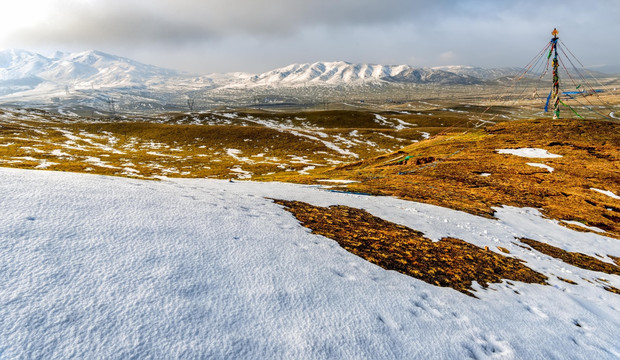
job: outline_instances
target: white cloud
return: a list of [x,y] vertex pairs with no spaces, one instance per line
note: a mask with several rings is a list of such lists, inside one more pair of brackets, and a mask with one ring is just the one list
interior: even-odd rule
[[457,56],[455,52],[453,51],[448,51],[441,53],[439,56],[439,61],[443,64],[450,64],[454,62],[457,58]]
[[459,63],[482,66],[519,66],[525,64],[549,40],[552,27],[560,28],[560,36],[584,63],[618,64],[620,49],[614,46],[616,33],[620,33],[620,2],[613,0],[601,0],[594,3],[574,0],[566,0],[560,4],[546,0],[509,2],[484,0],[441,1],[403,0],[313,0],[105,0],[18,0],[4,5],[0,18],[0,47],[71,50],[97,49],[115,53],[157,65],[202,72],[221,71],[248,71],[265,70],[290,63],[320,60],[345,60],[357,62],[408,63],[418,66],[428,66]]

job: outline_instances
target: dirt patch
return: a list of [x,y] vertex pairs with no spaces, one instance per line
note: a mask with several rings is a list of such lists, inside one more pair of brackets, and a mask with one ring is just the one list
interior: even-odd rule
[[591,256],[584,254],[575,252],[571,252],[534,240],[525,238],[521,238],[520,240],[540,252],[547,255],[561,260],[564,262],[574,266],[589,270],[602,272],[610,274],[620,275],[620,267],[599,260]]
[[298,219],[302,225],[310,229],[315,233],[335,240],[346,250],[385,269],[397,271],[437,286],[450,287],[471,296],[473,280],[485,288],[490,283],[497,283],[505,279],[533,283],[546,284],[547,277],[525,266],[520,260],[500,255],[455,238],[444,238],[437,242],[432,241],[419,232],[374,216],[363,210],[344,206],[317,207],[306,203],[295,201],[273,200],[278,204],[282,205]]

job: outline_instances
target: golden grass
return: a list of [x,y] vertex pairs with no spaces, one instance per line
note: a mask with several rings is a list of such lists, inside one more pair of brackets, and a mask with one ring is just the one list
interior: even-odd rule
[[564,262],[574,266],[589,270],[602,272],[610,274],[620,275],[620,267],[607,263],[585,254],[574,252],[569,252],[551,245],[534,240],[525,238],[521,238],[520,241],[527,244],[536,250],[547,255],[558,259]]
[[[525,120],[502,123],[477,131],[444,134],[403,148],[399,151],[314,173],[314,178],[334,178],[358,181],[346,186],[346,190],[383,195],[390,195],[405,199],[424,202],[490,217],[495,211],[491,208],[503,205],[538,208],[549,218],[577,221],[606,231],[606,235],[620,238],[620,205],[617,200],[590,189],[595,188],[608,190],[620,195],[620,124],[604,121],[552,120]],[[534,159],[496,153],[496,149],[523,147],[542,148],[563,157],[551,159]],[[554,168],[553,173],[526,163],[542,163]],[[588,231],[581,227],[563,224],[580,231]],[[308,182],[307,178],[291,180]]]
[[[160,176],[234,178],[251,176],[252,180],[315,183],[321,179],[342,179],[358,181],[339,188],[348,191],[391,196],[438,205],[488,217],[493,217],[495,207],[504,205],[539,208],[549,218],[575,221],[607,231],[605,235],[620,238],[620,204],[615,199],[590,189],[594,188],[620,192],[620,125],[611,122],[590,120],[528,120],[505,122],[482,129],[466,129],[470,114],[483,108],[453,107],[457,111],[468,110],[469,115],[442,110],[423,110],[420,115],[413,113],[358,111],[318,111],[279,113],[260,111],[237,112],[238,118],[231,124],[219,123],[231,120],[218,113],[196,114],[206,125],[186,124],[196,119],[185,114],[170,114],[147,121],[87,121],[83,119],[58,119],[43,112],[33,112],[36,116],[0,122],[0,166],[72,171],[155,179]],[[497,148],[540,147],[564,157],[554,159],[531,159],[496,153]],[[394,123],[398,119],[418,126],[397,131],[376,120],[376,113]],[[258,120],[281,124],[288,128],[269,128],[258,124]],[[358,158],[335,151],[328,143],[335,144],[344,150],[357,154]],[[526,164],[544,163],[553,168],[553,172]],[[420,142],[422,130],[436,136]],[[576,225],[561,223],[577,231],[589,231]],[[230,156],[227,152],[231,149],[239,150],[238,156]],[[504,113],[511,109],[493,108],[494,113]],[[299,173],[305,168],[310,174]]]
[[315,233],[335,240],[346,250],[385,269],[397,271],[437,286],[450,287],[471,296],[473,280],[485,288],[490,283],[497,283],[505,279],[533,283],[546,284],[547,277],[523,265],[520,260],[500,255],[455,238],[444,238],[437,242],[432,241],[419,232],[384,220],[374,216],[363,210],[342,206],[319,207],[296,201],[274,200],[296,216],[302,225],[310,229]]
[[557,279],[558,279],[564,282],[568,283],[572,285],[577,285],[578,283],[572,280],[564,278],[557,276],[556,275]]
[[[356,159],[350,154],[343,154],[327,145],[334,143],[341,148],[362,157],[372,157],[388,149],[394,149],[421,137],[419,130],[405,130],[397,132],[383,127],[372,120],[375,115],[355,112],[327,112],[326,116],[334,121],[344,119],[341,127],[318,128],[321,122],[300,117],[295,114],[273,114],[268,119],[269,114],[242,114],[238,115],[276,122],[280,121],[288,127],[295,123],[299,128],[273,129],[248,120],[239,120],[232,124],[201,125],[193,124],[177,124],[175,116],[165,115],[169,122],[155,121],[91,121],[68,119],[58,120],[46,114],[36,119],[24,119],[0,124],[0,140],[8,146],[0,146],[0,165],[27,168],[40,168],[43,161],[48,161],[47,169],[62,171],[84,171],[98,174],[150,178],[161,176],[182,177],[210,177],[225,178],[243,176],[243,172],[255,177],[272,173],[298,172],[309,166],[326,167]],[[358,122],[375,128],[356,128],[354,136],[350,135],[352,129],[345,126]],[[232,156],[227,152],[234,148],[237,155]],[[218,114],[208,116],[225,119]],[[93,158],[99,158],[103,162],[93,162]],[[313,118],[321,118],[314,113]],[[177,115],[182,118],[188,115]]]
[[604,286],[603,288],[608,291],[616,294],[620,295],[620,289],[616,288],[612,286]]

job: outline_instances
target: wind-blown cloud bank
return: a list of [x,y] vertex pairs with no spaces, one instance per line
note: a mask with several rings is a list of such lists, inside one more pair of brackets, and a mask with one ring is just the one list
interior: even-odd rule
[[[155,0],[147,2],[135,0],[64,0],[24,0],[18,5],[7,5],[11,24],[0,25],[0,47],[43,48],[69,50],[100,49],[159,65],[196,71],[263,71],[290,63],[323,60],[346,60],[356,62],[406,63],[414,65],[441,65],[457,63],[487,66],[508,66],[523,65],[545,44],[554,26],[560,29],[588,65],[614,64],[620,56],[620,50],[609,45],[619,31],[620,4],[612,0],[603,0],[592,3],[570,0],[562,2],[536,1],[501,2],[480,0],[453,1],[385,0],[380,2],[372,0],[309,1],[293,0],[235,1],[213,0]],[[28,12],[27,7],[41,11]]]

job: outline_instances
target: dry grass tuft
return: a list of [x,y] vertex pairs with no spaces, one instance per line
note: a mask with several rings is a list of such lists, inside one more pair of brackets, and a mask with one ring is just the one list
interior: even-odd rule
[[507,249],[503,247],[499,246],[497,246],[498,249],[504,253],[509,254],[510,254],[510,251]]
[[604,286],[603,288],[608,291],[616,294],[620,295],[620,289],[616,288],[612,286]]
[[335,240],[346,250],[385,269],[397,271],[437,286],[449,287],[472,296],[472,282],[476,280],[482,287],[487,287],[489,283],[497,283],[505,279],[533,283],[546,284],[547,277],[523,265],[520,260],[503,256],[455,238],[445,238],[438,242],[434,242],[424,237],[422,233],[384,220],[374,216],[363,210],[342,206],[319,207],[296,201],[274,200],[295,215],[300,222],[315,233]]
[[535,240],[524,238],[518,239],[527,244],[539,252],[558,259],[564,262],[574,266],[589,270],[602,272],[610,274],[620,275],[620,267],[599,260],[591,256],[585,254],[574,252],[569,252],[559,248]]
[[564,278],[557,276],[556,276],[558,279],[562,281],[573,285],[577,285],[578,283],[572,280]]

